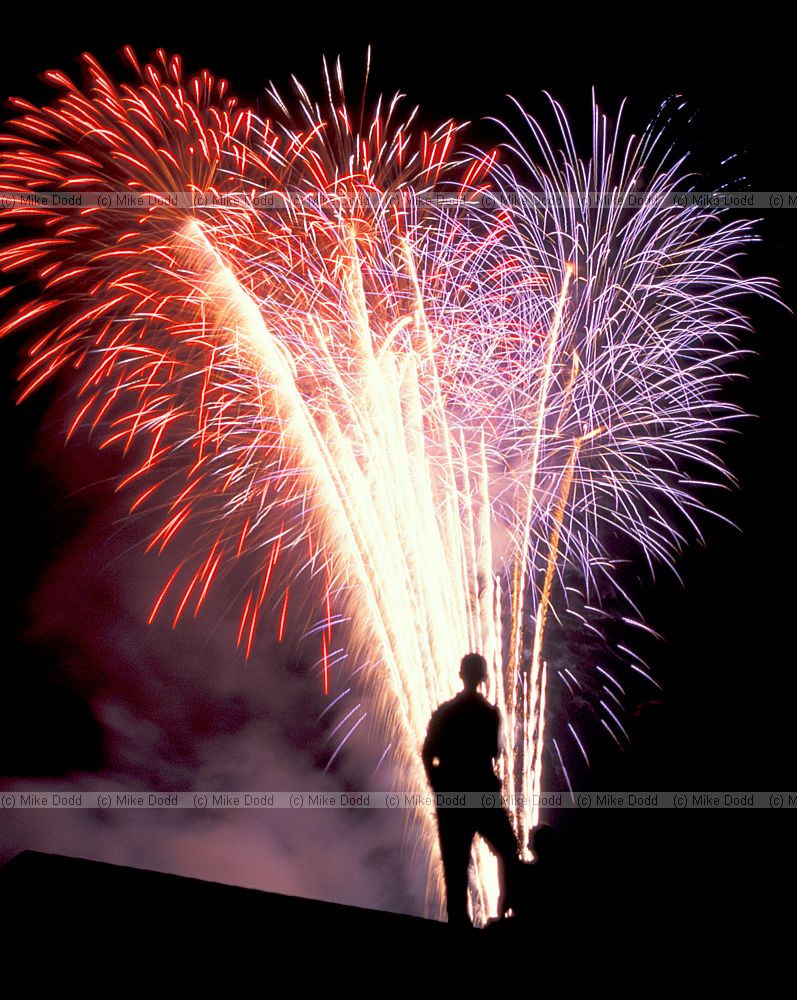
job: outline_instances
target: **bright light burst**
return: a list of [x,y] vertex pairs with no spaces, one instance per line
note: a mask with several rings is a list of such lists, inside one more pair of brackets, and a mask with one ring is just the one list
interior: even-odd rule
[[[749,221],[724,221],[717,209],[675,206],[666,196],[686,185],[683,161],[672,159],[658,123],[621,146],[618,130],[593,107],[592,155],[582,161],[560,105],[555,143],[523,112],[523,135],[510,134],[502,154],[458,148],[460,128],[450,121],[433,133],[415,132],[396,98],[366,121],[347,110],[339,67],[327,77],[327,101],[316,106],[298,85],[295,117],[274,90],[271,119],[244,109],[206,72],[184,84],[179,60],[164,56],[141,68],[129,51],[137,82],[117,87],[88,55],[89,85],[81,90],[58,72],[48,77],[62,92],[50,108],[15,101],[19,114],[3,141],[1,186],[26,197],[3,213],[24,235],[0,254],[3,271],[35,272],[44,294],[6,320],[4,334],[30,323],[40,330],[22,375],[25,396],[57,373],[76,372],[78,404],[70,433],[85,423],[136,458],[122,484],[132,491],[131,511],[150,506],[166,513],[149,546],[160,551],[179,535],[186,551],[154,600],[152,616],[197,614],[211,589],[237,564],[252,570],[239,607],[238,642],[249,656],[260,621],[269,618],[279,638],[312,630],[317,637],[325,692],[329,692],[333,620],[346,617],[346,652],[351,664],[366,664],[372,702],[386,723],[407,787],[426,789],[418,751],[431,710],[452,694],[460,655],[479,649],[491,665],[488,692],[507,720],[500,770],[505,791],[518,797],[513,819],[522,845],[538,815],[532,796],[541,790],[546,686],[545,619],[568,599],[559,581],[566,567],[583,581],[584,608],[599,604],[604,579],[620,587],[611,538],[625,534],[646,561],[671,563],[704,508],[704,485],[727,479],[715,446],[741,411],[724,397],[724,384],[738,368],[737,336],[749,326],[735,304],[742,295],[775,295],[770,279],[740,277],[733,262],[754,237]],[[496,904],[496,868],[480,843],[472,902],[480,921]],[[594,207],[560,193],[641,191],[662,195],[632,206],[618,198]],[[36,202],[36,191],[100,193],[82,206]],[[418,824],[431,862],[435,862],[434,814],[421,811]],[[322,608],[320,620],[296,595],[317,592]],[[608,705],[605,725],[615,737],[623,724]],[[440,883],[434,863],[429,887],[440,902]],[[343,724],[344,743],[365,714]],[[450,204],[428,196],[446,190]]]

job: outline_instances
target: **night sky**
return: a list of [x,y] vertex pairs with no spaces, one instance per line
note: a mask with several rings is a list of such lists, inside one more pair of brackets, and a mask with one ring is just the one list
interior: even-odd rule
[[[0,343],[5,464],[4,692],[0,704],[0,777],[3,788],[367,788],[383,747],[378,730],[362,730],[327,774],[333,716],[327,713],[319,677],[302,657],[288,659],[263,635],[248,666],[235,651],[231,624],[219,597],[199,619],[171,631],[168,622],[145,625],[160,567],[142,551],[147,523],[127,522],[124,499],[113,492],[120,457],[98,452],[85,437],[64,447],[64,427],[73,410],[65,380],[52,385],[19,408],[14,402],[22,339]],[[640,23],[580,23],[576,14],[543,20],[507,14],[471,22],[399,11],[379,22],[356,12],[312,18],[238,15],[231,21],[143,14],[121,22],[75,17],[25,33],[3,33],[0,95],[42,100],[50,92],[37,75],[51,67],[74,73],[76,56],[86,49],[118,76],[117,51],[131,43],[142,58],[158,47],[181,54],[188,72],[207,67],[246,102],[256,102],[269,79],[287,91],[292,73],[320,95],[321,57],[341,55],[352,95],[358,96],[367,46],[372,45],[371,93],[402,91],[421,106],[424,125],[448,118],[471,121],[475,139],[494,134],[482,118],[511,114],[510,93],[535,114],[547,113],[544,89],[560,100],[588,138],[591,87],[609,114],[628,96],[626,129],[641,129],[668,95],[682,93],[696,116],[684,135],[698,169],[738,190],[797,190],[790,144],[794,126],[793,58],[785,30],[718,28],[673,19],[653,32]],[[744,345],[756,350],[734,395],[754,415],[722,452],[740,487],[715,501],[721,513],[738,527],[704,518],[704,544],[692,543],[680,562],[681,583],[661,570],[653,582],[641,567],[634,592],[645,619],[665,640],[644,647],[662,692],[631,686],[627,721],[634,745],[622,752],[596,729],[590,737],[591,771],[575,769],[580,789],[783,791],[794,786],[794,512],[792,476],[795,345],[793,315],[769,302],[745,303],[756,329]],[[33,848],[398,911],[422,913],[424,876],[401,816],[382,813],[247,813],[210,816],[129,812],[102,819],[84,811],[3,814],[0,859]],[[623,843],[638,869],[650,873],[675,841],[682,859],[693,842],[731,872],[746,856],[767,857],[772,878],[790,876],[794,813],[605,814],[601,821],[569,812],[552,817],[570,848],[600,853]],[[795,304],[795,215],[783,210],[761,212],[760,241],[743,268],[779,279],[785,303]],[[549,787],[563,787],[552,761]],[[387,787],[393,776],[383,767],[378,784]]]

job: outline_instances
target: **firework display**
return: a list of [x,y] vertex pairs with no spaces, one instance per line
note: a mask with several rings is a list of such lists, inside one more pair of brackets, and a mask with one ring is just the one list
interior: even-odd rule
[[[398,100],[379,102],[369,117],[346,106],[340,67],[325,74],[326,100],[317,106],[300,86],[291,102],[270,90],[272,115],[255,115],[206,72],[185,79],[179,59],[162,54],[145,66],[128,50],[134,83],[117,85],[89,55],[85,87],[54,71],[47,78],[61,93],[45,108],[18,99],[0,146],[0,188],[12,196],[0,262],[4,275],[34,277],[41,292],[4,319],[3,335],[30,328],[21,398],[52,378],[68,379],[77,399],[69,435],[84,427],[129,458],[123,481],[132,512],[147,509],[162,514],[148,547],[163,552],[179,537],[181,555],[153,595],[151,617],[197,615],[211,590],[236,577],[237,644],[249,658],[259,627],[315,641],[324,691],[333,695],[335,673],[362,670],[371,710],[383,718],[405,788],[426,789],[418,751],[432,709],[454,693],[458,660],[470,649],[484,653],[489,667],[487,694],[506,719],[500,773],[524,852],[541,788],[548,674],[557,669],[546,654],[546,621],[570,606],[571,620],[591,630],[604,585],[625,594],[613,540],[624,537],[642,562],[671,564],[706,509],[706,486],[728,480],[716,446],[741,412],[724,390],[738,370],[738,337],[749,325],[737,303],[743,295],[775,295],[770,279],[742,277],[734,264],[754,235],[752,223],[697,204],[682,207],[670,196],[688,184],[684,158],[671,155],[664,111],[642,136],[629,139],[593,105],[592,148],[581,157],[562,107],[551,101],[558,128],[553,139],[527,114],[496,151],[464,146],[461,127],[450,121],[431,133],[416,128]],[[496,906],[495,862],[479,843],[473,886],[474,915],[482,922]],[[430,894],[439,900],[434,812],[419,810],[417,823],[430,861]],[[615,738],[622,730],[620,707],[601,700],[602,724]],[[365,710],[343,717],[340,747],[365,717]],[[580,601],[571,607],[563,575],[579,580]]]

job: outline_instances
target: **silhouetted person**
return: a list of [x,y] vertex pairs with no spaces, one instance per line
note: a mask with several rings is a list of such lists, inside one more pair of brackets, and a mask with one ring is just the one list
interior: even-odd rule
[[554,828],[546,823],[539,823],[532,829],[529,839],[529,846],[534,856],[534,863],[542,870],[553,872],[558,864],[558,848]]
[[[481,654],[469,653],[461,660],[460,673],[464,688],[457,696],[441,705],[432,715],[422,750],[422,758],[431,787],[437,793],[485,792],[500,795],[501,785],[492,763],[499,756],[501,718],[499,710],[487,701],[477,690],[487,677],[487,663]],[[510,904],[507,889],[511,892],[514,869],[518,862],[518,845],[511,821],[503,807],[487,808],[447,808],[438,804],[437,819],[446,890],[448,920],[451,925],[471,926],[467,905],[468,871],[473,837],[478,832],[498,856],[500,888],[499,916],[503,915]]]
[[567,912],[572,903],[571,885],[565,875],[564,866],[560,861],[558,844],[554,829],[545,823],[533,827],[527,844],[534,855],[534,861],[519,861],[515,869],[515,876],[512,892],[512,920],[491,923],[488,930],[497,947],[512,953],[527,947],[532,933],[537,946],[544,950],[561,947],[563,929],[573,917]]
[[549,824],[541,823],[532,828],[529,838],[529,847],[535,859],[518,867],[518,880],[513,905],[515,916],[521,919],[538,919],[541,913],[553,914],[557,909],[560,898],[564,893],[563,877],[555,831]]

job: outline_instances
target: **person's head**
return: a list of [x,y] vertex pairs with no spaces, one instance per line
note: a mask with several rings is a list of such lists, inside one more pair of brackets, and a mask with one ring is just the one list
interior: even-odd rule
[[465,689],[471,691],[475,691],[481,683],[487,679],[487,664],[485,659],[480,653],[468,653],[462,658],[459,672]]

